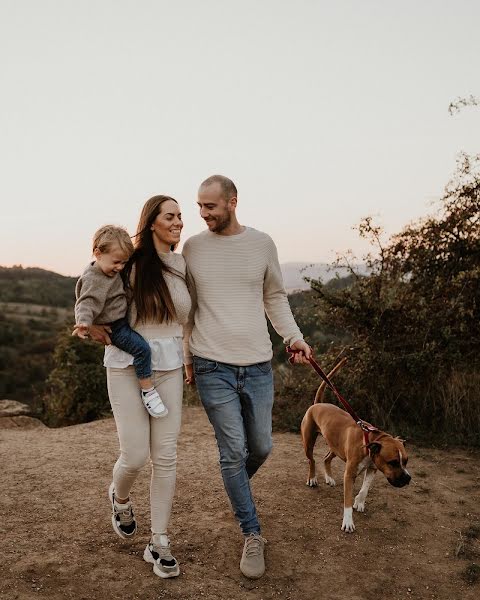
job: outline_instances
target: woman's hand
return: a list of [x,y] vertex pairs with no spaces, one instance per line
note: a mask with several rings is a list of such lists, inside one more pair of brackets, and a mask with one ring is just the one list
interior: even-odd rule
[[86,339],[89,338],[90,327],[89,325],[80,323],[81,324],[76,324],[72,333],[73,336],[76,336],[82,339]]
[[185,379],[185,383],[188,385],[194,385],[195,383],[195,379],[193,367],[193,364],[188,364],[190,365],[185,365],[185,375],[186,375]]
[[[87,326],[80,324],[75,325],[72,335],[77,336],[83,339],[89,338],[97,342],[107,345],[111,345],[111,340],[108,334],[111,333],[111,328],[107,325],[95,325]],[[87,327],[87,332],[85,333],[84,327]]]

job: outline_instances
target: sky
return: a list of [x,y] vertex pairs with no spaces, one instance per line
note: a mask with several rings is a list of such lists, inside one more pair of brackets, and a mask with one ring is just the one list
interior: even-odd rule
[[480,4],[475,0],[403,0],[336,0],[175,0],[0,0],[0,224],[0,265],[39,266],[65,274],[78,275],[90,259],[92,234],[105,223],[124,225],[133,236],[143,202],[155,194],[167,194],[179,200],[184,218],[183,240],[205,229],[196,205],[197,186],[215,172],[231,177],[239,191],[237,216],[241,223],[267,232],[276,241],[280,262],[329,262],[350,248],[359,258],[368,249],[354,228],[364,216],[373,215],[389,236],[416,219],[433,212],[453,171],[459,151],[480,152],[480,108],[467,108],[452,117],[447,108],[453,99],[480,93],[480,35]]

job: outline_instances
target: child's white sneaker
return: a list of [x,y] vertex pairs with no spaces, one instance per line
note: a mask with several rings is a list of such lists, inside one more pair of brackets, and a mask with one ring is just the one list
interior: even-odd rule
[[168,410],[161,399],[156,389],[153,387],[148,390],[142,390],[141,395],[143,403],[147,411],[152,417],[157,418],[166,416],[168,414]]

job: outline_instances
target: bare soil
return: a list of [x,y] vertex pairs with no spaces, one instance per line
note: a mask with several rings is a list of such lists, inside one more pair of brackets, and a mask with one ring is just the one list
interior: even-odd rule
[[[60,429],[11,427],[0,430],[0,450],[2,474],[0,532],[0,599],[135,599],[228,600],[233,599],[349,600],[417,598],[426,599],[471,599],[480,597],[480,454],[457,449],[443,450],[409,447],[409,467],[414,480],[408,488],[395,489],[378,473],[369,496],[365,514],[355,514],[356,533],[346,534],[341,531],[343,462],[336,460],[332,465],[338,485],[335,489],[322,484],[314,490],[305,485],[307,466],[298,434],[276,434],[273,454],[252,482],[267,544],[267,572],[261,580],[249,581],[240,574],[238,566],[243,541],[226,499],[218,469],[214,437],[201,407],[186,407],[180,441],[177,491],[170,531],[173,550],[181,564],[180,578],[161,581],[141,557],[149,535],[148,493],[149,469],[145,467],[132,494],[140,529],[136,539],[125,543],[112,532],[107,491],[118,446],[113,419]],[[326,450],[320,438],[315,452],[319,458]]]

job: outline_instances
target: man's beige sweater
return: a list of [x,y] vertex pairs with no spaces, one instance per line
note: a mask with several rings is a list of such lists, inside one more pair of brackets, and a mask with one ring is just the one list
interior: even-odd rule
[[187,264],[187,279],[192,300],[192,309],[188,323],[184,330],[184,338],[188,344],[185,349],[186,365],[192,362],[192,355],[239,366],[244,366],[266,361],[272,358],[272,346],[268,331],[265,312],[277,333],[283,337],[286,344],[292,344],[303,337],[293,317],[284,286],[275,244],[268,235],[247,226],[241,234],[230,236],[222,236],[207,230],[188,239],[182,251]]

